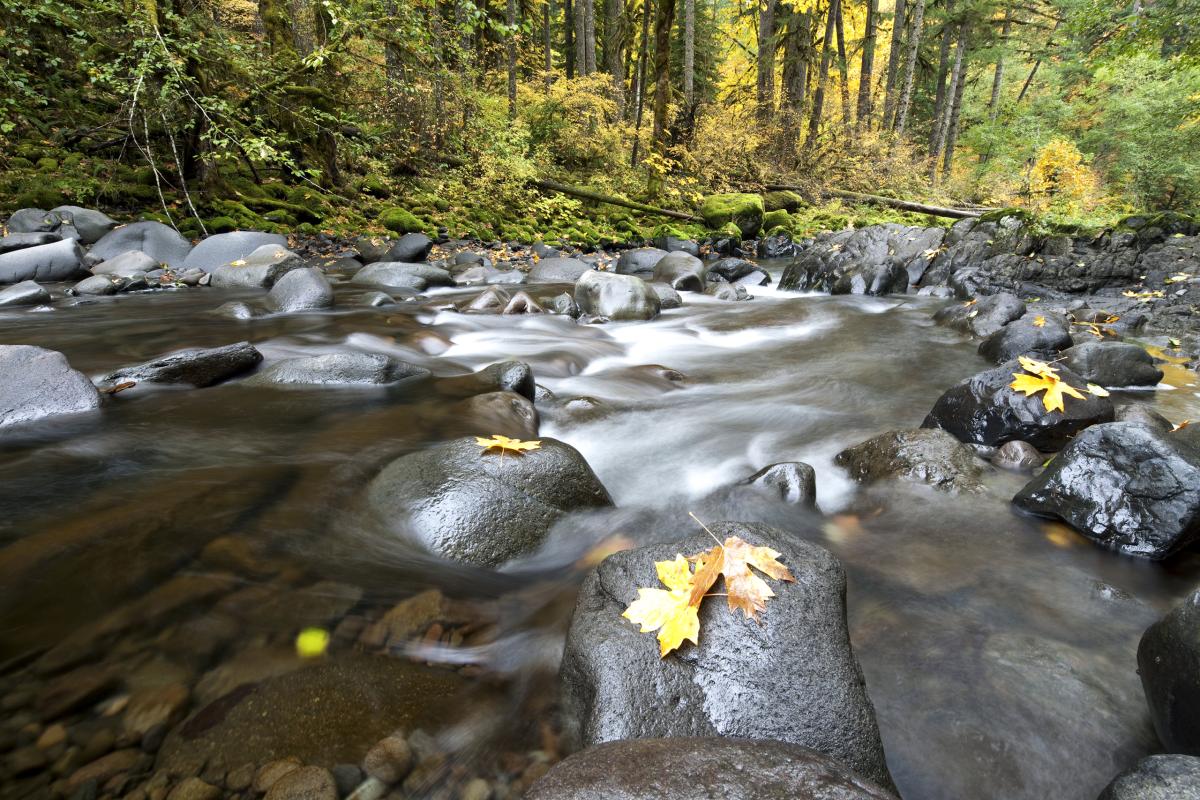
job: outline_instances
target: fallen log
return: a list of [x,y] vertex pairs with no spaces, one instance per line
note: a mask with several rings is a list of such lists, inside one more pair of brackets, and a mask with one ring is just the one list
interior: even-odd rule
[[[880,196],[833,189],[825,189],[820,191],[825,196],[856,201],[862,203],[878,205],[935,216],[959,219],[976,218],[990,209],[974,210],[947,208]],[[789,190],[794,191],[802,191],[807,187],[773,184],[764,187],[769,191]]]
[[654,207],[646,204],[606,195],[591,190],[559,183],[554,181],[539,179],[533,179],[528,182],[533,186],[544,191],[552,191],[583,199],[624,207],[650,214],[688,221],[700,221],[699,217],[688,213]]

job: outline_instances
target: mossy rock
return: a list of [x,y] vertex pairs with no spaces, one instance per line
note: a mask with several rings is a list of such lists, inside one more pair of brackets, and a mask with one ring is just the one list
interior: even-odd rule
[[981,222],[998,222],[1003,219],[1012,217],[1020,219],[1022,222],[1027,224],[1035,221],[1035,215],[1028,210],[1014,207],[1008,207],[986,212],[979,217]]
[[152,211],[145,211],[138,215],[138,221],[155,221],[167,225],[171,225],[172,221],[165,213]]
[[320,233],[320,229],[315,225],[306,222],[295,226],[294,231],[299,234],[304,235],[315,235]]
[[1197,221],[1191,216],[1177,212],[1168,211],[1160,212],[1145,212],[1126,216],[1119,220],[1118,227],[1139,231],[1155,228],[1171,232],[1182,232],[1195,226]]
[[227,180],[228,186],[238,194],[244,197],[265,197],[269,196],[266,189],[249,178],[238,176]]
[[206,221],[205,226],[210,233],[223,233],[233,231],[237,229],[237,223],[232,217],[226,216],[217,216]]
[[188,238],[194,238],[199,236],[203,233],[199,221],[194,217],[190,216],[178,224],[177,229],[183,235]]
[[31,162],[35,162],[44,156],[44,149],[30,142],[23,142],[14,148],[15,155],[25,158]]
[[803,197],[793,191],[785,190],[767,192],[762,195],[765,212],[782,211],[792,212],[807,205]]
[[76,169],[82,164],[84,157],[82,153],[71,153],[62,160],[62,167],[65,169]]
[[147,166],[137,168],[133,171],[132,180],[140,185],[153,186],[157,184],[155,173],[151,167]]
[[370,196],[383,199],[391,196],[391,191],[382,177],[376,174],[369,174],[362,179],[359,184],[359,191]]
[[49,187],[42,187],[29,189],[16,195],[14,201],[17,208],[36,208],[49,209],[67,203],[67,198],[63,192],[57,189]]
[[38,170],[45,173],[50,172],[54,172],[58,170],[60,166],[60,162],[56,159],[51,157],[44,157],[37,160],[36,165]]
[[29,169],[33,168],[34,164],[31,160],[20,156],[16,156],[9,159],[9,163],[13,169]]
[[225,217],[233,221],[233,230],[264,230],[268,222],[249,208],[243,203],[231,200],[222,200],[218,199],[210,202],[211,209],[216,213],[216,218]]
[[769,211],[763,215],[762,229],[770,232],[777,228],[781,228],[788,232],[792,230],[792,218],[786,210],[779,209],[777,210]]
[[762,229],[764,210],[763,199],[759,194],[739,193],[709,195],[700,206],[700,214],[710,228],[720,229],[730,222],[738,227],[742,238],[752,238]]
[[264,214],[263,218],[271,222],[289,227],[297,224],[296,218],[286,210],[282,209],[275,209]]
[[406,209],[397,207],[385,208],[379,215],[377,221],[387,229],[400,234],[422,232],[425,226],[423,222]]

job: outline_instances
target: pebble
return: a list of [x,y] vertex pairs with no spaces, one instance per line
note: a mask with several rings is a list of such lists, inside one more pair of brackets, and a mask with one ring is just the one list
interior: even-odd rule
[[35,746],[25,746],[10,753],[6,759],[9,773],[16,777],[27,775],[38,771],[45,767],[48,761],[43,750]]
[[62,724],[56,723],[46,728],[41,734],[37,740],[36,745],[39,749],[46,750],[50,749],[61,743],[65,742],[67,735],[67,730]]
[[164,686],[153,687],[142,690],[130,697],[123,719],[125,731],[143,736],[157,725],[171,725],[180,720],[185,713],[190,696],[187,686],[180,684],[172,684]]
[[87,764],[74,772],[68,780],[68,787],[73,790],[90,781],[95,781],[97,785],[133,768],[140,760],[143,754],[137,749],[127,749],[113,752]]
[[356,764],[340,764],[333,767],[331,771],[338,790],[339,797],[345,797],[351,794],[363,781],[364,777],[363,772]]
[[225,785],[229,790],[237,792],[250,788],[254,781],[256,770],[255,765],[251,763],[247,763],[228,772],[225,779]]
[[378,800],[388,793],[388,785],[381,781],[375,778],[367,777],[345,800]]
[[286,775],[300,768],[302,765],[298,758],[292,757],[269,762],[259,769],[253,780],[253,788],[258,793],[265,793],[280,779]]
[[337,788],[333,777],[329,770],[315,766],[300,767],[288,773],[274,783],[266,794],[266,800],[338,800]]
[[363,761],[363,770],[369,775],[389,784],[397,783],[407,775],[412,767],[413,757],[412,750],[406,740],[398,734],[394,734],[380,741],[369,750]]
[[467,783],[461,790],[459,796],[460,800],[489,800],[492,796],[492,790],[490,784],[485,780],[481,778],[474,778]]
[[167,800],[218,800],[222,795],[221,789],[198,778],[192,777],[184,780],[172,789],[167,796]]
[[94,761],[112,750],[116,741],[116,735],[112,729],[105,727],[95,731],[82,745],[79,756],[80,762],[85,764]]

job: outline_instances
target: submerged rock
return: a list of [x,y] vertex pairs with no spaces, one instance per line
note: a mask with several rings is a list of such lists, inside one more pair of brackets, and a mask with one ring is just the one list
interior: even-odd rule
[[1200,800],[1200,758],[1193,756],[1168,754],[1148,756],[1115,778],[1101,794],[1097,800]]
[[46,281],[62,281],[85,273],[83,265],[83,250],[75,240],[65,239],[60,241],[12,251],[0,255],[0,284],[21,282],[29,280]]
[[1155,559],[1166,558],[1200,536],[1200,451],[1173,435],[1134,421],[1091,426],[1076,436],[1035,480],[1031,481],[1012,500],[1017,507],[1032,514],[1062,519],[1093,541],[1126,554]]
[[1200,756],[1200,588],[1185,599],[1183,603],[1148,628],[1140,640],[1137,656],[1138,669],[1154,726],[1160,740],[1169,751]]
[[635,276],[592,271],[583,274],[575,284],[574,298],[583,313],[596,315],[613,320],[651,320],[660,313],[661,303],[657,294],[643,281]]
[[412,538],[430,552],[448,559],[481,566],[496,566],[537,549],[555,521],[567,511],[612,506],[610,495],[575,448],[553,439],[541,439],[541,448],[517,454],[486,451],[471,436],[409,454],[390,463],[368,486],[366,499],[371,510],[395,533]]
[[701,641],[660,658],[658,641],[620,615],[643,587],[656,585],[654,562],[710,549],[713,540],[704,534],[680,541],[624,551],[606,558],[583,582],[567,639],[560,672],[565,738],[570,746],[589,746],[614,740],[665,737],[719,736],[782,741],[809,747],[842,762],[871,780],[891,786],[878,729],[859,664],[850,647],[845,614],[845,572],[831,553],[790,534],[758,524],[723,522],[708,525],[719,539],[735,534],[753,545],[773,547],[796,579],[795,583],[769,581],[775,594],[756,622],[729,608],[723,598],[711,598],[700,607]]
[[408,378],[430,375],[428,370],[381,354],[353,352],[346,352],[287,359],[272,364],[245,381],[246,385],[269,385],[290,384],[313,385],[386,385]]
[[1164,373],[1155,366],[1152,356],[1143,348],[1133,344],[1118,342],[1087,341],[1076,345],[1062,352],[1065,365],[1085,380],[1105,387],[1154,386],[1162,380]]
[[0,429],[57,415],[91,411],[99,408],[101,401],[99,393],[85,375],[71,368],[64,355],[58,352],[37,347],[22,345],[0,345]]
[[101,384],[113,385],[129,381],[139,383],[184,384],[199,388],[211,386],[254,369],[262,360],[262,354],[246,341],[216,348],[188,349],[168,354],[142,364],[123,368],[104,376],[100,380]]
[[895,800],[895,796],[831,758],[807,747],[781,742],[718,737],[690,738],[654,738],[606,743],[572,755],[555,766],[530,789],[526,800],[666,800],[672,798],[743,800]]
[[164,263],[173,268],[182,268],[192,247],[191,243],[171,227],[155,221],[146,221],[134,223],[117,228],[103,236],[89,251],[89,257],[101,261],[111,259],[133,250],[141,251],[158,263]]
[[853,479],[861,483],[872,483],[879,480],[900,479],[929,485],[935,488],[953,493],[982,491],[984,466],[973,450],[944,430],[927,428],[886,432],[840,452],[835,459],[836,464],[847,469]]
[[738,485],[751,487],[775,496],[782,502],[816,510],[816,490],[815,471],[812,466],[802,462],[783,462],[769,465],[742,481]]

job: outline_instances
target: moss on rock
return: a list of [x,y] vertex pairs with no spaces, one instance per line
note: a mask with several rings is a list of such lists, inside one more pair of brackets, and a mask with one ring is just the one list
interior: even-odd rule
[[391,231],[402,234],[424,231],[425,226],[423,222],[406,209],[397,207],[389,207],[380,212],[378,219],[379,224]]
[[700,208],[700,214],[710,228],[721,228],[729,223],[736,224],[743,239],[755,236],[762,229],[764,210],[763,199],[760,195],[745,193],[716,194],[705,198]]
[[765,192],[762,196],[765,211],[769,212],[782,210],[792,212],[806,205],[804,198],[794,191],[786,190]]
[[790,215],[786,210],[779,209],[767,212],[763,217],[762,226],[763,231],[772,232],[779,227],[790,233],[792,229],[792,220]]

